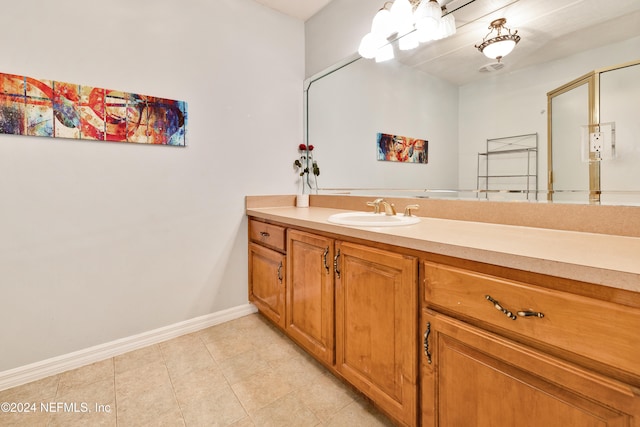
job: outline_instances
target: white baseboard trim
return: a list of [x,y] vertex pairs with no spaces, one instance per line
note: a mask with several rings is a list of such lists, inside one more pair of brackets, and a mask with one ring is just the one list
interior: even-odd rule
[[246,304],[239,306],[205,315],[142,333],[84,349],[12,369],[0,372],[0,391],[44,378],[119,355],[124,353],[155,344],[209,327],[257,312],[256,307],[251,304]]

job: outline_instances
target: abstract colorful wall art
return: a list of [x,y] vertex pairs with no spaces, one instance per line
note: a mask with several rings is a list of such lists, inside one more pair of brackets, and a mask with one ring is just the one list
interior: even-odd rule
[[387,161],[413,163],[428,163],[428,141],[426,140],[381,133],[377,133],[377,144],[378,160],[383,161]]
[[186,146],[187,102],[178,101],[120,91],[9,74],[0,73],[0,133],[7,134],[90,140],[182,146]]

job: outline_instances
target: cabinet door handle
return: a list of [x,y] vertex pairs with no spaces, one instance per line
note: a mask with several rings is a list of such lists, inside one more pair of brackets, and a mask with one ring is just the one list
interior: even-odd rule
[[508,317],[513,320],[515,320],[518,318],[512,312],[502,307],[498,301],[494,299],[489,295],[486,295],[485,298],[493,304],[495,308],[503,313]]
[[277,271],[277,276],[280,283],[284,282],[283,281],[282,272],[283,265],[282,260],[279,264]]
[[329,251],[329,246],[327,246],[323,254],[323,263],[327,274],[329,274],[330,270],[329,266],[327,262],[327,258]]
[[432,363],[431,355],[429,345],[429,339],[431,331],[430,322],[427,322],[426,326],[426,330],[424,334],[424,339],[423,343],[425,356],[427,357],[427,363],[430,364]]
[[541,312],[531,311],[526,310],[528,311],[518,311],[517,314],[518,316],[523,317],[534,317],[543,318],[544,316],[545,315]]
[[270,233],[269,233],[265,231],[261,231],[260,234],[263,238],[267,238],[270,237]]
[[338,259],[340,256],[340,251],[339,248],[335,256],[334,257],[334,271],[335,271],[338,278],[340,278],[341,273],[338,267]]

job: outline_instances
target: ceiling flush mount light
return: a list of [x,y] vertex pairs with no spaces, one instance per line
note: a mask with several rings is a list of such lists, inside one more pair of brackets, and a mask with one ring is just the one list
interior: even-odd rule
[[364,58],[375,58],[379,62],[394,58],[393,49],[390,43],[398,38],[400,50],[409,50],[418,47],[420,43],[439,39],[453,35],[456,31],[454,16],[441,7],[437,0],[396,0],[386,2],[373,19],[371,31],[363,37],[357,52]]
[[[505,56],[511,52],[515,46],[520,40],[520,36],[517,35],[517,30],[512,32],[512,31],[503,25],[507,23],[505,17],[492,21],[489,27],[490,31],[484,38],[481,44],[474,46],[488,58],[495,59],[499,62]],[[494,37],[490,37],[494,33],[494,29],[497,33]],[[506,34],[502,32],[506,30]]]

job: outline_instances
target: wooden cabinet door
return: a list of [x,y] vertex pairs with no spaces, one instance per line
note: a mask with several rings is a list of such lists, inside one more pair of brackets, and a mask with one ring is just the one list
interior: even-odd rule
[[422,318],[425,335],[425,343],[422,355],[422,425],[455,427],[514,426],[532,427],[545,426],[631,426],[640,419],[640,399],[630,387],[488,332],[434,312],[424,311]]
[[378,249],[340,241],[336,246],[338,257],[336,273],[336,369],[341,375],[369,397],[393,418],[405,425],[414,426],[417,422],[417,259]]
[[285,316],[284,310],[285,296],[285,276],[286,262],[283,254],[253,243],[249,243],[249,300],[254,303],[261,312],[279,326],[284,328]]
[[333,249],[334,243],[332,239],[295,230],[289,230],[287,240],[287,251],[289,259],[287,272],[288,284],[286,295],[286,330],[289,335],[314,356],[328,365],[333,365],[334,359],[334,310]]

